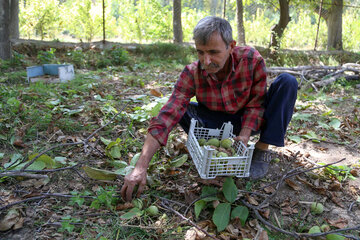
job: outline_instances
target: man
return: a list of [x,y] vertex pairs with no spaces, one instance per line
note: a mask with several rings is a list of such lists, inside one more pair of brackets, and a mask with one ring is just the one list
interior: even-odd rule
[[[133,171],[126,176],[121,192],[123,199],[127,201],[131,201],[134,187],[138,185],[137,196],[141,194],[146,183],[146,173],[150,161],[160,146],[166,144],[168,134],[178,122],[186,132],[188,132],[191,118],[197,119],[202,126],[208,128],[220,128],[224,122],[231,121],[234,127],[235,140],[240,141],[247,145],[251,134],[260,133],[260,140],[256,143],[249,176],[255,180],[266,175],[270,161],[268,149],[269,144],[277,146],[284,146],[284,138],[287,126],[292,116],[297,92],[297,80],[289,74],[283,74],[278,77],[271,86],[268,92],[266,92],[266,70],[264,60],[256,50],[250,47],[238,47],[232,37],[232,30],[230,25],[226,20],[216,17],[209,16],[199,21],[193,32],[197,52],[199,60],[186,66],[175,85],[173,93],[158,115],[151,120],[141,155]],[[189,102],[192,96],[196,96],[198,103]]]

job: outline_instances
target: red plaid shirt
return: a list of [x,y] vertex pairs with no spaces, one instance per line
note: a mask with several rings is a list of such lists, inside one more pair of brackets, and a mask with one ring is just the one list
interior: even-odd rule
[[[175,85],[174,90],[168,101],[163,107],[157,117],[151,119],[148,131],[158,140],[160,144],[165,145],[167,141],[168,135],[173,128],[180,120],[185,112],[191,98],[195,95],[198,102],[203,104],[209,109],[215,111],[222,111],[227,113],[234,114],[239,110],[244,109],[242,124],[242,128],[248,128],[255,131],[259,129],[263,121],[263,115],[264,109],[263,104],[266,92],[266,69],[264,60],[256,49],[247,47],[235,47],[231,57],[232,70],[224,81],[217,81],[215,75],[209,74],[204,70],[201,69],[200,62],[198,61],[186,66]],[[221,84],[218,88],[217,83]]]

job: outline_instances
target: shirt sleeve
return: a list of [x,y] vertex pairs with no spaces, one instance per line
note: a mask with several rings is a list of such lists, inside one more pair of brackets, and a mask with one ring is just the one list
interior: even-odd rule
[[151,119],[150,124],[148,131],[161,145],[166,145],[169,133],[179,121],[180,121],[186,110],[191,98],[195,95],[194,79],[193,75],[188,67],[185,67],[178,80],[175,85],[174,89],[168,101],[162,108],[157,116]]
[[254,64],[253,77],[253,83],[251,88],[249,100],[245,107],[242,123],[242,128],[248,128],[254,131],[259,130],[264,121],[263,116],[265,108],[264,109],[264,104],[266,93],[266,69],[264,60],[261,58],[254,58],[257,62]]

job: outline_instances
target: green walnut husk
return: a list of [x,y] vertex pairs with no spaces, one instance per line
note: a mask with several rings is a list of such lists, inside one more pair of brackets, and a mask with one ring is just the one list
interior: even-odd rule
[[229,137],[228,139],[225,139],[221,140],[220,145],[222,147],[226,149],[229,149],[232,145],[233,142],[232,141]]
[[206,144],[207,145],[214,146],[215,147],[219,147],[220,145],[220,141],[218,139],[214,138],[210,139],[209,139]]
[[228,157],[228,154],[224,152],[220,152],[220,151],[215,155],[218,157]]
[[133,198],[132,203],[134,206],[135,207],[141,210],[143,207],[143,201],[140,199],[134,199]]
[[198,139],[198,142],[200,146],[202,146],[206,144],[206,139],[202,138],[203,139]]
[[151,206],[145,209],[146,213],[151,216],[155,216],[158,215],[159,211],[158,209],[155,205],[151,205]]
[[323,204],[314,202],[311,205],[311,212],[314,214],[319,214],[323,213],[324,209],[324,208]]

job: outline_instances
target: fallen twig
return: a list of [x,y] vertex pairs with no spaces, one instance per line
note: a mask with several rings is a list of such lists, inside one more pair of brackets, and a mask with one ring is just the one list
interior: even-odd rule
[[[360,229],[360,225],[359,225],[352,227],[340,229],[338,229],[326,232],[320,233],[311,234],[307,233],[300,233],[287,231],[281,228],[275,226],[263,218],[256,207],[248,203],[244,200],[241,200],[244,205],[253,210],[257,218],[258,219],[264,224],[272,229],[277,231],[294,237],[297,239],[302,237],[313,238],[321,236],[325,236],[329,234],[337,233],[354,230],[358,230]],[[359,239],[360,238],[354,236],[346,235],[347,238],[355,239]]]
[[107,122],[106,124],[101,127],[97,129],[85,139],[85,140],[72,143],[66,143],[57,145],[49,148],[40,153],[25,165],[21,170],[25,170],[27,168],[32,164],[41,156],[47,152],[48,152],[56,148],[67,146],[84,144],[85,149],[88,144],[88,141],[97,133],[102,129],[108,125],[127,107],[129,103],[126,103],[124,107]]
[[[323,168],[327,167],[331,165],[336,164],[345,160],[347,159],[345,158],[342,159],[332,163],[327,164],[320,166],[315,167],[301,171],[297,172],[292,172],[294,171],[288,172],[291,174],[285,174],[285,178],[282,178],[282,180],[284,180],[294,176],[299,175],[299,174],[308,172],[316,169]],[[273,181],[275,182],[270,183],[265,186],[261,188],[261,190],[265,188],[273,185],[278,183],[280,181]],[[299,169],[298,167],[297,169]]]
[[184,220],[188,222],[197,229],[205,234],[212,239],[218,240],[217,239],[217,238],[210,234],[206,231],[203,229],[202,229],[198,226],[192,221],[184,216],[183,215],[172,208],[168,206],[164,203],[164,199],[163,201],[161,201],[160,205],[166,209],[174,213],[178,216]]
[[[0,208],[0,212],[1,211],[10,207],[23,203],[31,201],[42,200],[49,197],[57,197],[70,198],[74,197],[74,195],[70,195],[57,193],[39,193],[39,196],[36,196],[28,198],[18,201],[14,202]],[[96,197],[90,196],[81,196],[79,197],[86,198],[94,198]]]
[[29,173],[22,172],[18,171],[20,172],[8,172],[0,173],[0,177],[23,177],[27,178],[42,179],[48,178],[48,176],[46,175],[33,174]]
[[[335,81],[341,77],[345,77],[345,79],[359,79],[353,75],[346,74],[346,72],[351,72],[356,75],[360,73],[359,64],[345,64],[341,66],[309,66],[287,67],[271,67],[267,68],[267,73],[277,75],[283,73],[287,73],[291,74],[295,76],[299,76],[301,80],[300,81],[299,88],[302,84],[302,80],[308,81],[313,88],[318,91],[317,87],[322,87],[327,85]],[[309,81],[311,79],[317,80],[315,82]]]

